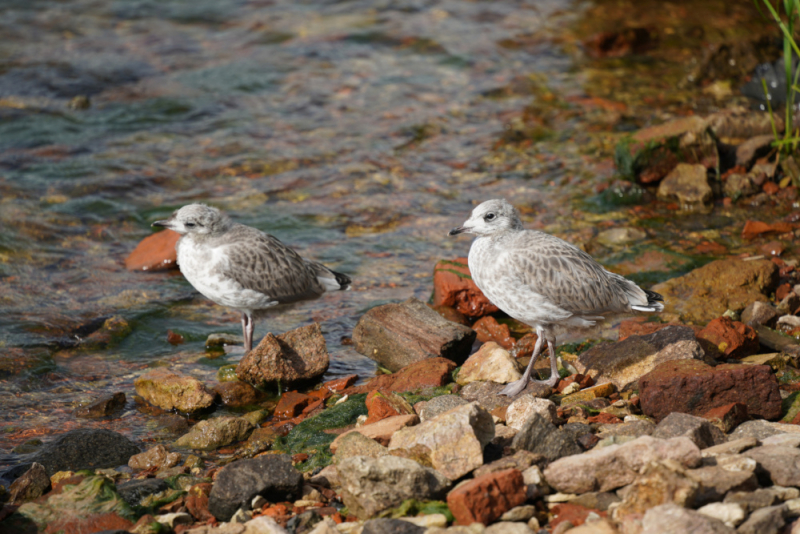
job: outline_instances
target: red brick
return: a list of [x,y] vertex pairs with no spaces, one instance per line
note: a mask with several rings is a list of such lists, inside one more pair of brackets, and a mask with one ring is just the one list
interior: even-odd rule
[[308,405],[311,400],[311,397],[305,394],[299,393],[296,391],[289,391],[282,395],[275,409],[274,416],[279,419],[287,419],[292,418],[301,413],[304,408]]
[[732,320],[726,317],[720,317],[713,320],[695,336],[700,340],[704,339],[716,347],[721,357],[728,359],[740,359],[758,352],[759,348],[758,335],[753,328],[740,322]]
[[498,311],[497,307],[490,302],[472,280],[466,258],[461,257],[454,260],[442,260],[437,263],[434,269],[434,287],[433,306],[439,306],[443,305],[450,306],[468,317],[477,318]]
[[447,497],[447,504],[453,514],[458,525],[469,525],[475,522],[479,522],[487,525],[498,519],[503,513],[525,502],[526,498],[526,489],[521,472],[514,468],[490,473],[474,479],[459,486],[450,492]]
[[476,331],[478,340],[484,343],[491,341],[495,342],[506,350],[510,350],[515,346],[515,341],[511,334],[509,327],[507,325],[498,323],[496,319],[490,316],[486,316],[475,322],[472,328]]

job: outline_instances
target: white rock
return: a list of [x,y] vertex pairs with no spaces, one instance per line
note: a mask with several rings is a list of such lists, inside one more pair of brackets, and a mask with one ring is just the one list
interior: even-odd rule
[[790,434],[780,434],[768,437],[762,440],[762,445],[779,445],[793,447],[800,447],[800,434]]
[[534,534],[533,532],[526,523],[514,522],[499,522],[487,527],[484,531],[485,534]]
[[189,524],[194,522],[192,516],[187,513],[170,513],[166,514],[155,516],[155,520],[159,523],[167,526],[173,530],[175,526]]
[[338,534],[337,525],[330,517],[326,516],[321,522],[317,523],[313,529],[306,534]]
[[511,356],[509,352],[494,342],[488,342],[483,344],[479,350],[468,358],[464,363],[456,378],[457,384],[464,385],[477,381],[490,381],[498,383],[508,383],[518,380],[522,376],[517,366],[516,360]]
[[726,503],[719,502],[706,505],[698,509],[697,512],[720,520],[728,526],[734,528],[744,521],[746,515],[744,510],[739,504],[733,503]]
[[534,505],[522,505],[513,508],[507,511],[501,516],[500,521],[518,522],[521,521],[525,522],[534,516],[536,510]]
[[364,522],[344,522],[337,525],[337,529],[339,533],[344,534],[360,534],[363,529]]
[[717,456],[716,461],[718,466],[728,471],[735,472],[754,472],[757,466],[757,462],[753,459],[740,454],[732,454],[730,455]]
[[535,413],[539,414],[552,424],[557,420],[557,409],[554,403],[550,400],[537,398],[529,394],[521,397],[509,405],[506,411],[506,425],[511,428],[517,431],[521,430],[526,421]]
[[565,395],[564,396],[579,392],[581,389],[581,385],[576,382],[572,382],[572,383],[568,385],[561,391],[561,395]]
[[244,524],[246,529],[244,534],[289,534],[287,530],[280,526],[272,517],[266,516],[260,516],[251,520]]

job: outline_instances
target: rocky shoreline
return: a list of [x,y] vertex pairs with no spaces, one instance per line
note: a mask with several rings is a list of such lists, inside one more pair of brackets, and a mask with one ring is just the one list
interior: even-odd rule
[[[797,321],[800,293],[795,261],[757,258],[721,259],[654,287],[665,295],[667,309],[663,316],[622,321],[618,342],[590,342],[562,348],[559,363],[562,378],[554,389],[533,383],[515,399],[497,395],[503,384],[518,379],[536,338],[525,326],[498,315],[473,284],[463,258],[437,264],[431,305],[413,299],[374,308],[363,315],[352,333],[356,349],[378,361],[387,372],[357,386],[357,375],[315,385],[329,364],[325,341],[317,323],[265,339],[236,365],[221,369],[215,386],[166,368],[153,368],[135,380],[136,401],[189,416],[194,423],[175,442],[139,447],[121,434],[107,430],[78,429],[18,449],[20,463],[2,473],[0,533],[25,532],[254,533],[520,533],[793,532],[800,527],[800,476],[794,465],[800,453],[800,346]],[[83,417],[111,417],[125,398],[123,391],[81,408]],[[264,386],[278,383],[286,390],[276,402],[265,400]],[[241,415],[213,415],[215,405],[240,409]],[[535,367],[548,373],[546,360]]]

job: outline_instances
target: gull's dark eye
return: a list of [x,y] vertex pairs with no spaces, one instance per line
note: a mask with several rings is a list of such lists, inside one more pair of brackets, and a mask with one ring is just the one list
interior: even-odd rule
[[496,217],[497,216],[493,213],[489,213],[484,216],[484,220],[488,222],[494,220]]
[[188,222],[184,225],[188,228],[192,228],[196,226],[196,224],[191,222]]

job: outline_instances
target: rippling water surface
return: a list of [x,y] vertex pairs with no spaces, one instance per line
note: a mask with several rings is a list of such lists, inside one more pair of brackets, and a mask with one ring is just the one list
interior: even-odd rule
[[[596,68],[579,70],[574,63],[575,38],[567,32],[588,5],[557,0],[472,2],[459,0],[342,1],[220,0],[6,0],[0,6],[0,450],[8,450],[32,437],[80,426],[105,425],[143,441],[158,439],[161,424],[133,401],[133,379],[152,366],[168,365],[214,384],[218,368],[235,360],[206,354],[204,341],[211,332],[241,333],[239,316],[200,297],[178,272],[127,272],[122,261],[151,230],[150,224],[189,202],[204,201],[228,211],[235,220],[257,227],[355,279],[353,291],[328,295],[256,324],[256,336],[320,321],[333,358],[326,379],[351,373],[374,374],[374,364],[343,343],[361,314],[372,306],[413,296],[427,301],[436,260],[467,254],[469,240],[446,238],[447,229],[463,222],[476,201],[504,196],[520,207],[528,224],[580,241],[593,237],[602,225],[630,219],[633,212],[598,206],[592,186],[613,174],[607,132],[629,130],[647,121],[612,102],[587,99],[587,91],[627,99],[632,88],[647,87],[648,104],[682,105],[666,94],[677,86],[661,60],[605,65],[609,72],[624,66],[627,74],[606,85]],[[624,274],[651,281],[686,270],[700,260],[679,250],[649,252],[644,248],[619,250],[598,245],[592,252]],[[728,214],[667,220],[638,212],[649,239],[661,232],[681,233],[685,249],[731,223]],[[126,416],[99,424],[75,419],[71,412],[80,403],[114,390],[127,392]],[[74,341],[112,315],[123,317],[133,329],[118,345],[102,350],[77,350]],[[706,1],[721,16],[693,18],[712,25],[718,20],[749,20],[733,8]],[[694,33],[663,30],[664,41],[683,46]],[[185,336],[186,343],[174,347],[166,341],[168,329]],[[691,20],[677,9],[659,10],[660,17]]]
[[[256,335],[282,331],[320,320],[334,361],[327,377],[350,373],[371,374],[375,366],[342,343],[363,311],[376,304],[415,296],[426,301],[430,294],[432,266],[438,258],[466,254],[468,240],[447,240],[446,231],[466,217],[474,201],[502,195],[532,206],[552,202],[538,187],[562,176],[562,164],[535,152],[510,162],[494,162],[492,151],[510,115],[519,113],[531,95],[493,95],[523,74],[546,76],[551,89],[579,91],[568,75],[570,61],[548,38],[550,30],[569,19],[562,2],[364,1],[336,2],[80,0],[71,2],[9,1],[0,8],[0,345],[4,354],[0,360],[0,448],[11,447],[39,434],[81,425],[70,413],[77,403],[117,389],[129,393],[128,413],[109,426],[147,440],[155,430],[131,400],[133,379],[152,365],[169,365],[213,383],[217,368],[231,360],[207,357],[203,341],[212,332],[240,333],[239,317],[199,296],[179,273],[127,272],[122,260],[151,229],[150,223],[184,204],[201,200],[227,210],[235,220],[257,227],[354,278],[353,292],[331,295],[257,324]],[[134,329],[118,346],[99,351],[78,351],[68,347],[94,320],[120,314]],[[188,342],[177,347],[167,343],[167,329],[182,334]],[[81,110],[80,97],[89,97],[90,107]]]

